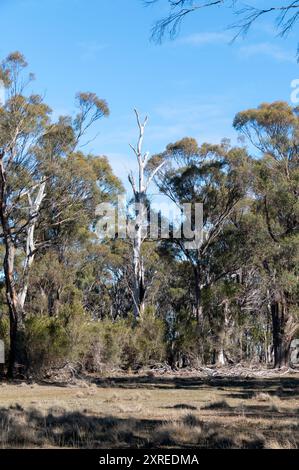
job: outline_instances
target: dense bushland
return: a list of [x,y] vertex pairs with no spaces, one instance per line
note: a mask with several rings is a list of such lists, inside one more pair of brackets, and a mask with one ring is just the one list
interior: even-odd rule
[[[5,371],[8,376],[38,374],[73,362],[90,371],[101,371],[112,368],[135,369],[167,363],[172,367],[198,366],[204,364],[258,363],[280,367],[289,365],[291,342],[298,334],[299,290],[298,268],[299,264],[299,169],[298,146],[299,124],[298,111],[282,101],[239,112],[232,125],[244,137],[242,146],[234,147],[225,139],[219,144],[198,143],[190,137],[168,145],[161,153],[151,156],[141,153],[146,121],[142,124],[136,112],[140,140],[134,151],[137,158],[140,185],[129,175],[135,202],[143,202],[148,211],[150,202],[146,192],[149,184],[155,184],[164,198],[177,205],[188,203],[203,203],[203,242],[197,249],[187,248],[182,238],[142,239],[139,223],[133,223],[133,238],[98,239],[96,235],[96,207],[102,202],[116,203],[116,198],[125,191],[105,156],[85,154],[80,146],[99,120],[109,115],[108,104],[93,93],[79,93],[76,97],[77,115],[62,116],[54,123],[50,109],[39,95],[26,96],[25,59],[20,53],[13,53],[1,64],[0,77],[6,86],[7,100],[0,108],[0,203],[2,273],[1,286],[0,336],[5,341],[7,357]],[[134,219],[132,209],[129,218]]]

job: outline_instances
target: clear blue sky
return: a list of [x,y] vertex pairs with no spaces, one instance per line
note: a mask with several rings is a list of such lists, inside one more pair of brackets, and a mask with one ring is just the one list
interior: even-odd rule
[[[74,110],[73,97],[77,91],[93,91],[108,101],[112,116],[98,125],[99,136],[90,145],[90,150],[97,154],[107,154],[117,175],[124,179],[128,168],[134,166],[134,159],[127,144],[135,141],[136,129],[132,109],[136,106],[141,112],[148,113],[150,120],[144,149],[153,153],[164,149],[166,144],[186,136],[195,136],[200,142],[207,141],[218,142],[225,136],[236,142],[236,135],[231,125],[235,113],[243,109],[256,106],[263,101],[290,100],[290,82],[299,76],[295,55],[297,42],[294,31],[287,40],[274,38],[270,18],[257,24],[246,39],[229,45],[232,33],[225,30],[225,26],[233,21],[229,12],[220,14],[219,10],[210,10],[202,15],[195,15],[186,20],[178,39],[159,46],[149,42],[151,24],[166,11],[157,7],[145,9],[141,0],[0,0],[1,31],[0,54],[3,59],[11,51],[20,50],[26,57],[37,79],[33,89],[43,94],[56,115],[70,113]],[[274,2],[258,1],[259,5]]]

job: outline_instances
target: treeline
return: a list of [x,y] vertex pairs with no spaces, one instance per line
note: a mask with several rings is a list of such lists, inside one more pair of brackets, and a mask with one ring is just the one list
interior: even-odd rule
[[[108,104],[93,93],[79,93],[76,98],[77,113],[73,116],[62,116],[54,123],[50,109],[39,95],[26,96],[26,87],[32,77],[26,78],[26,61],[20,53],[13,53],[1,64],[0,75],[6,90],[6,99],[0,108],[0,201],[2,274],[1,287],[0,336],[5,342],[7,359],[4,371],[9,376],[41,373],[51,367],[60,367],[69,360],[91,371],[101,371],[108,368],[136,369],[166,362],[173,367],[196,366],[204,364],[262,363],[279,367],[289,365],[290,343],[298,334],[299,302],[299,157],[299,112],[283,102],[267,104],[239,113],[232,124],[242,137],[237,148],[224,139],[219,145],[197,143],[192,137],[168,145],[164,151],[145,160],[137,147],[145,175],[150,175],[162,194],[176,205],[187,203],[203,203],[203,242],[197,250],[187,248],[183,238],[132,240],[119,238],[99,240],[96,235],[96,208],[102,201],[116,203],[117,196],[124,192],[122,184],[114,174],[106,157],[83,153],[93,127],[109,114]],[[135,188],[135,199],[150,203],[144,188],[139,191]],[[141,139],[145,129],[138,120]]]

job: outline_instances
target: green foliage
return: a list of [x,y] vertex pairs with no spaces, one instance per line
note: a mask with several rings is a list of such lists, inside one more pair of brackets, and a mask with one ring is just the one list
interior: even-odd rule
[[91,357],[94,363],[93,368],[105,369],[111,368],[135,369],[143,366],[147,366],[163,362],[166,358],[165,330],[165,326],[163,321],[155,317],[152,309],[147,308],[142,319],[135,326],[133,318],[124,319],[120,319],[114,322],[107,318],[100,322],[91,324],[90,327],[90,334],[93,339],[92,352]]
[[35,373],[46,367],[54,366],[67,359],[70,344],[68,338],[66,330],[61,320],[43,315],[41,316],[29,316],[25,322],[25,343],[27,360],[30,365],[30,369]]
[[8,99],[0,109],[1,204],[2,238],[0,253],[3,266],[0,294],[1,313],[0,334],[9,350],[10,333],[15,331],[15,356],[24,348],[18,359],[26,358],[28,369],[34,373],[69,362],[79,362],[89,370],[100,371],[113,368],[136,369],[160,363],[168,359],[172,366],[195,365],[217,361],[217,355],[225,357],[227,362],[256,359],[271,362],[271,349],[284,351],[286,365],[289,341],[298,333],[299,297],[299,242],[298,231],[299,209],[299,164],[298,153],[299,111],[280,101],[239,112],[234,121],[235,129],[247,138],[258,153],[251,156],[244,146],[233,148],[225,138],[219,145],[207,143],[199,144],[194,138],[186,137],[166,146],[165,151],[149,159],[146,170],[149,174],[156,169],[155,180],[162,194],[178,205],[185,203],[203,203],[203,242],[198,249],[187,250],[182,239],[144,240],[141,253],[144,278],[146,308],[140,319],[133,321],[134,267],[132,261],[132,245],[123,239],[99,241],[95,235],[96,207],[102,202],[115,202],[123,187],[105,156],[86,154],[77,148],[80,140],[97,120],[110,114],[106,101],[89,92],[76,94],[76,116],[63,116],[51,123],[51,110],[37,94],[24,96],[25,85],[34,77],[23,78],[26,61],[20,53],[11,53],[0,66],[0,76],[8,90]]
[[168,348],[168,356],[173,366],[174,365],[198,365],[202,357],[202,343],[200,339],[198,326],[195,318],[190,315],[190,311],[187,309],[182,309],[177,312],[173,320],[169,325]]
[[76,300],[71,304],[66,304],[61,307],[57,316],[53,317],[44,314],[40,315],[30,315],[25,319],[24,329],[26,356],[31,372],[36,372],[44,370],[49,367],[55,367],[60,366],[68,362],[74,362],[83,360],[91,341],[90,332],[90,322],[85,314],[81,304]]
[[130,321],[123,319],[113,322],[108,319],[106,319],[98,323],[93,328],[95,334],[94,339],[98,347],[98,365],[103,368],[107,368],[112,367],[116,368],[125,367],[129,353],[132,340],[132,327]]
[[5,351],[5,355],[7,360],[7,357],[9,349],[9,321],[7,316],[3,315],[2,316],[0,319],[0,340],[4,341]]
[[142,317],[134,333],[134,343],[136,351],[136,364],[146,365],[164,362],[166,356],[165,333],[165,325],[164,321],[156,317],[155,309],[152,307],[147,307],[144,312]]

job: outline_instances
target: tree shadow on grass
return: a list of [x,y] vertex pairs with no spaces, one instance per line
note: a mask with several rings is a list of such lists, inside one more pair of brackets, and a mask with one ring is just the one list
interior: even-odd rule
[[221,422],[205,422],[194,415],[190,414],[171,421],[166,421],[150,419],[124,418],[113,416],[98,416],[86,413],[76,412],[66,412],[59,408],[49,409],[46,413],[42,413],[36,409],[25,410],[20,406],[0,409],[0,447],[5,448],[42,448],[52,447],[79,448],[177,448],[183,449],[198,448],[264,448],[268,446],[267,441],[269,437],[285,442],[293,442],[293,446],[298,445],[299,438],[294,445],[294,430],[279,430],[277,437],[270,426],[263,434],[252,427],[248,427],[244,421],[230,426],[225,425]]
[[228,388],[237,388],[242,390],[242,393],[246,393],[249,395],[258,391],[281,388],[285,390],[285,396],[292,396],[299,395],[299,376],[293,377],[280,377],[259,379],[255,378],[231,377],[204,378],[200,377],[191,377],[143,376],[122,376],[120,377],[96,378],[91,378],[90,381],[100,387],[107,388],[105,387],[129,388],[151,388],[174,389],[187,389],[191,390],[206,387],[213,387],[224,390]]
[[165,409],[170,409],[187,410],[197,410],[197,407],[195,406],[184,403],[178,403],[180,404],[176,404],[171,406],[162,407]]
[[[277,376],[273,377],[262,378],[235,376],[220,376],[212,377],[192,376],[146,375],[127,375],[102,377],[80,374],[82,380],[96,385],[100,388],[115,388],[134,389],[138,388],[145,389],[178,389],[195,390],[201,388],[216,388],[217,390],[238,389],[236,392],[232,391],[231,398],[252,398],[255,393],[259,392],[265,392],[285,398],[299,396],[299,374],[294,374],[294,376],[281,377]],[[59,382],[47,380],[41,380],[36,382],[43,386],[68,387],[70,382]]]

